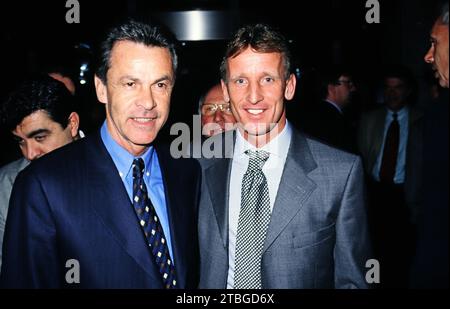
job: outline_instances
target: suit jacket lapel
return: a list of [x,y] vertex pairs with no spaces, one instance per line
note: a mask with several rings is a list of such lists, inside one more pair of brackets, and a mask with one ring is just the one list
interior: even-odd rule
[[128,254],[140,265],[143,270],[149,274],[153,283],[161,282],[162,286],[160,275],[156,267],[151,258],[151,254],[149,250],[143,233],[139,225],[138,220],[126,190],[114,164],[102,141],[99,133],[92,137],[90,141],[93,145],[88,148],[87,159],[88,165],[91,202],[94,211],[109,230],[113,236]]
[[235,131],[229,131],[217,136],[217,142],[222,142],[222,154],[223,158],[214,159],[213,163],[205,170],[205,181],[208,187],[216,220],[219,227],[220,234],[224,248],[228,248],[228,211],[229,207],[228,203],[229,197],[229,188],[231,168],[231,159],[233,154],[236,135]]
[[308,198],[317,186],[307,175],[311,171],[317,167],[305,138],[301,135],[297,131],[293,130],[292,138],[285,165],[279,186],[277,196],[274,205],[268,229],[263,251],[266,251],[278,236],[305,204]]
[[408,122],[409,120],[409,129],[410,131],[411,127],[415,125],[417,121],[421,119],[423,114],[416,109],[412,107],[409,107],[409,117]]
[[170,154],[159,147],[156,147],[164,185],[164,190],[170,228],[172,248],[177,274],[178,286],[182,288],[186,286],[186,280],[188,268],[186,257],[193,248],[189,242],[191,240],[188,236],[195,227],[187,225],[186,222],[187,218],[193,215],[189,213],[194,209],[185,206],[185,200],[183,199],[186,195],[182,193],[184,188],[177,186],[174,180],[178,178],[177,174],[181,172],[175,168],[171,160]]
[[228,248],[228,208],[229,186],[229,176],[231,165],[231,159],[218,159],[216,163],[208,168],[205,172],[206,181],[212,202],[213,209],[215,214],[215,218],[219,227],[220,234],[224,248]]
[[[287,158],[270,221],[264,251],[268,249],[271,244],[286,226],[295,214],[299,211],[306,201],[317,185],[306,175],[311,171],[317,167],[305,138],[294,129],[291,143]],[[205,179],[212,202],[213,208],[219,229],[224,248],[228,248],[228,210],[229,188],[231,169],[231,159],[233,155],[233,149],[225,149],[224,154],[226,159],[216,159],[210,166],[205,169]],[[233,130],[233,136],[234,142],[236,136]]]

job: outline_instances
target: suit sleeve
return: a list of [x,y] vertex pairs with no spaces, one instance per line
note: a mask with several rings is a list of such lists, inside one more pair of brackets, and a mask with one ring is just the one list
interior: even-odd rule
[[336,243],[334,251],[335,267],[335,288],[369,288],[365,278],[365,274],[366,270],[365,265],[366,261],[370,258],[371,248],[368,231],[364,180],[362,164],[360,158],[357,157],[350,171],[344,190],[336,225]]
[[3,236],[5,231],[6,217],[7,214],[10,195],[11,193],[12,185],[10,181],[6,175],[2,173],[0,173],[0,268],[1,266],[2,258],[2,254]]
[[6,226],[3,249],[3,259],[0,282],[2,287],[9,288],[54,288],[60,286],[59,265],[56,248],[56,228],[45,192],[39,179],[30,172],[26,173],[21,172],[18,177],[13,187]]

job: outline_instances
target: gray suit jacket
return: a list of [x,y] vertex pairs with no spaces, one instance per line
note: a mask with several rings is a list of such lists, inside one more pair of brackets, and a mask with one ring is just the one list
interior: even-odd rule
[[3,237],[5,230],[6,219],[8,211],[9,202],[13,185],[16,178],[19,172],[25,168],[30,162],[23,157],[19,159],[8,164],[4,166],[0,169],[0,268],[2,263],[2,251]]
[[[305,137],[294,130],[285,165],[270,221],[263,251],[262,266],[262,288],[367,288],[365,277],[365,263],[370,257],[370,246],[368,236],[362,166],[358,157],[330,147]],[[201,258],[200,288],[226,288],[228,268],[228,204],[232,149],[225,149],[225,154],[229,159],[201,159],[203,174],[198,226]],[[234,134],[228,132],[224,135]]]

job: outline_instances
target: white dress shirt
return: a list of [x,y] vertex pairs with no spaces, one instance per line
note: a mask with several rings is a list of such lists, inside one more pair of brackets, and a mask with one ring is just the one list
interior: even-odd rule
[[[394,184],[403,184],[405,179],[406,152],[408,138],[409,116],[409,110],[406,106],[397,112],[397,119],[399,123],[400,131],[400,137],[399,146],[396,165],[396,169],[394,179]],[[384,127],[383,138],[383,143],[377,158],[372,174],[375,180],[380,181],[379,175],[384,148],[385,141],[388,129],[390,125],[393,120],[393,116],[394,112],[388,109],[386,114]]]
[[230,179],[229,208],[229,246],[228,250],[229,260],[229,264],[227,284],[227,288],[232,289],[234,285],[235,253],[237,230],[239,214],[241,202],[241,189],[243,177],[247,169],[249,161],[249,156],[244,153],[248,150],[264,150],[270,154],[269,158],[264,165],[262,170],[266,177],[268,185],[270,202],[270,211],[272,212],[278,189],[281,179],[284,167],[292,136],[292,129],[288,121],[284,129],[272,140],[261,148],[257,148],[246,141],[238,129],[236,135],[236,141],[233,155]]

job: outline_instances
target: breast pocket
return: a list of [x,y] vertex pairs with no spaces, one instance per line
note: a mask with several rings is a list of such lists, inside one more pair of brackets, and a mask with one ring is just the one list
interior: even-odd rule
[[335,236],[335,222],[325,227],[313,232],[305,233],[300,233],[298,234],[294,233],[292,237],[292,246],[295,248],[304,248],[320,244],[321,243],[334,238]]

